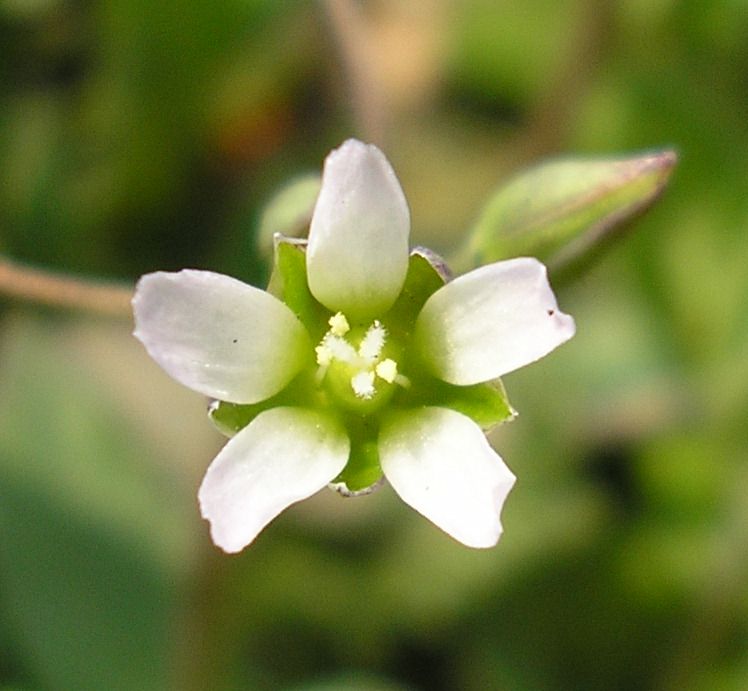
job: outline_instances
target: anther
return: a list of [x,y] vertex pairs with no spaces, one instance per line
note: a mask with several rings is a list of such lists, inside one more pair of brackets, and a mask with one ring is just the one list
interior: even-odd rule
[[328,323],[330,327],[330,333],[336,336],[342,337],[350,330],[350,326],[348,320],[342,312],[338,312],[329,318]]
[[376,375],[388,383],[393,383],[397,375],[397,363],[393,360],[388,358],[378,363],[375,369]]

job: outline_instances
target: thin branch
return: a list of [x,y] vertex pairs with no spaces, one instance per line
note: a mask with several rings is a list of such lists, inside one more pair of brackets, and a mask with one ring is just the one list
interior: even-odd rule
[[109,284],[102,282],[84,280],[59,273],[24,266],[11,261],[6,258],[0,258],[0,295],[6,296],[12,299],[36,303],[53,307],[117,317],[128,317],[131,313],[130,301],[133,293],[133,289],[124,285]]
[[323,0],[330,27],[336,43],[351,97],[351,108],[360,136],[369,142],[381,145],[385,130],[386,110],[381,86],[376,77],[376,71],[370,59],[371,52],[365,24],[359,11],[351,0]]

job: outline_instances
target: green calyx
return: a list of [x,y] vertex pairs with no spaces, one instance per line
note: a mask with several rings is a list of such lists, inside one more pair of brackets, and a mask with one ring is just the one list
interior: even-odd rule
[[343,494],[364,492],[368,489],[373,487],[382,479],[382,471],[379,463],[378,444],[378,433],[379,423],[376,418],[369,416],[363,417],[356,415],[346,416],[343,421],[348,433],[351,444],[351,449],[348,462],[343,470],[333,481],[333,485]]
[[410,256],[407,276],[400,296],[387,313],[367,324],[352,323],[341,313],[333,313],[315,300],[308,288],[304,241],[276,238],[275,265],[267,291],[284,301],[308,331],[314,347],[302,372],[281,392],[272,398],[257,404],[243,405],[217,401],[210,405],[209,415],[220,431],[229,436],[238,432],[263,411],[279,406],[326,409],[338,418],[347,431],[351,445],[349,462],[332,484],[345,493],[362,491],[376,484],[382,477],[378,453],[378,439],[381,415],[388,411],[406,415],[408,410],[425,406],[447,407],[469,416],[485,430],[515,415],[499,381],[463,387],[448,384],[433,377],[419,361],[411,337],[417,316],[428,298],[445,283],[444,268],[428,251],[416,250]]

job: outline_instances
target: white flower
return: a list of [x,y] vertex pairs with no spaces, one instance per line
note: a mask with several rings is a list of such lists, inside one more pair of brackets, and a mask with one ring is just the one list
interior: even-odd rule
[[318,324],[271,294],[228,277],[206,271],[157,272],[141,277],[133,300],[136,334],[154,360],[179,382],[210,397],[233,404],[249,404],[254,418],[233,436],[210,465],[198,494],[203,517],[210,521],[213,541],[228,553],[242,550],[282,509],[343,478],[380,470],[403,500],[462,543],[474,547],[492,547],[501,535],[500,511],[515,477],[487,442],[483,429],[458,404],[461,395],[547,354],[574,334],[574,320],[559,310],[541,263],[525,257],[484,266],[431,291],[414,323],[398,324],[398,302],[409,274],[409,212],[402,190],[389,162],[376,147],[350,139],[328,156],[305,253],[309,301],[321,320]]

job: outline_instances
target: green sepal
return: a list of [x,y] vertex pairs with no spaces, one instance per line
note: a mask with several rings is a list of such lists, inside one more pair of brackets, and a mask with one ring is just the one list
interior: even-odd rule
[[516,412],[509,402],[503,384],[499,379],[489,382],[466,386],[456,386],[437,379],[415,381],[412,388],[417,394],[406,394],[402,403],[410,407],[421,406],[433,406],[449,408],[470,417],[483,429],[487,430],[502,422],[510,420],[516,416]]
[[287,238],[277,235],[275,239],[275,256],[274,265],[267,291],[280,299],[292,310],[307,329],[313,341],[321,339],[327,329],[327,320],[330,314],[312,295],[308,286],[306,264],[306,241]]
[[595,159],[574,158],[548,161],[518,174],[492,196],[467,237],[467,242],[457,259],[461,270],[517,256],[534,256],[554,269],[578,262],[618,236],[614,231],[647,208],[658,198],[669,178],[676,161],[676,153],[666,150],[623,157]]
[[231,437],[246,426],[262,412],[277,405],[272,399],[256,404],[237,404],[216,400],[211,403],[208,410],[208,416],[219,431],[227,437]]
[[383,475],[379,461],[378,444],[378,425],[373,419],[356,416],[351,416],[343,422],[349,435],[351,446],[349,460],[342,472],[333,480],[333,484],[342,483],[349,492],[361,492],[375,485],[381,480]]
[[283,390],[269,399],[253,404],[240,404],[216,400],[212,401],[208,409],[208,416],[219,431],[230,438],[247,425],[262,412],[273,408],[287,406],[306,408],[314,408],[318,403],[315,384],[313,380],[313,372],[303,371]]
[[407,274],[401,293],[394,305],[383,319],[394,338],[403,343],[410,337],[414,327],[416,319],[427,299],[445,283],[448,271],[441,258],[427,250],[416,248],[410,254]]
[[436,390],[438,405],[449,408],[466,415],[473,419],[482,429],[487,430],[498,424],[512,419],[516,416],[516,412],[509,402],[502,381],[497,379],[491,382],[462,387],[438,381]]

